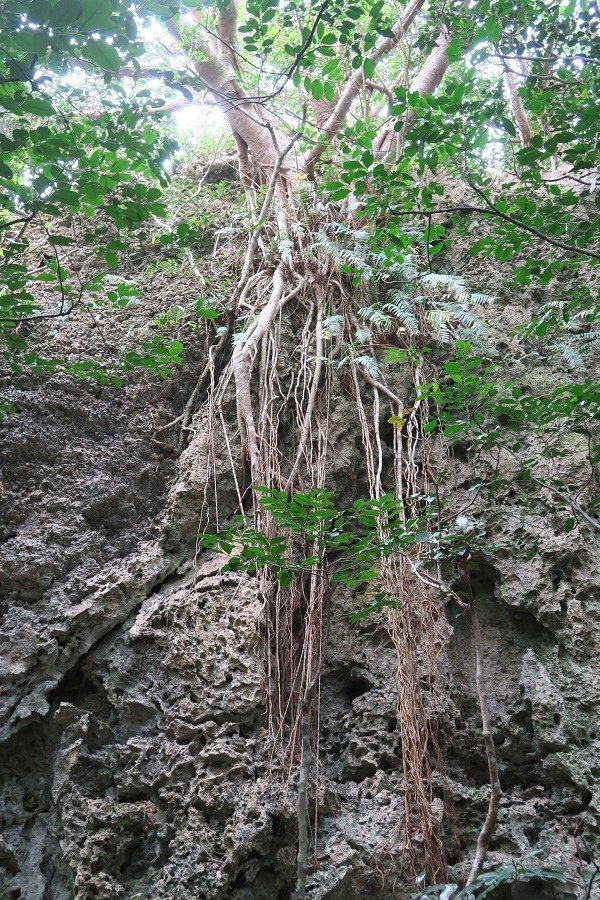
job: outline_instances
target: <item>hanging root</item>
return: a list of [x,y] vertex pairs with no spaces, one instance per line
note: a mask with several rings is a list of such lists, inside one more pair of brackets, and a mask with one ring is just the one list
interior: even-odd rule
[[[293,491],[298,482],[305,489],[325,487],[330,464],[327,419],[334,368],[325,363],[350,345],[358,325],[353,307],[365,299],[366,285],[345,289],[338,261],[324,253],[306,253],[300,236],[291,241],[278,188],[272,180],[246,255],[236,293],[237,302],[256,315],[242,339],[235,340],[231,362],[209,394],[207,403],[222,402],[229,379],[233,378],[242,455],[248,465],[252,485]],[[437,741],[435,717],[439,678],[436,658],[443,643],[443,616],[436,583],[430,585],[405,556],[399,553],[382,562],[382,577],[386,590],[397,600],[397,608],[390,612],[389,626],[397,657],[398,721],[403,767],[403,807],[398,833],[403,835],[403,862],[414,875],[425,865],[430,878],[441,882],[446,876],[446,864],[439,820],[432,809],[433,779]],[[262,626],[268,718],[272,751],[289,775],[293,766],[299,766],[297,801],[298,846],[295,899],[305,898],[309,849],[308,785],[313,775],[318,780],[318,688],[322,666],[323,618],[331,589],[323,550],[314,544],[302,548],[303,557],[318,558],[310,570],[295,576],[289,587],[276,586],[265,571],[259,574],[259,587],[265,599]],[[380,427],[381,405],[388,402],[392,413],[401,416],[405,403],[381,378],[374,378],[360,365],[349,365],[360,427],[369,495],[374,498],[389,490]],[[393,473],[396,496],[404,500],[407,519],[419,514],[419,498],[428,491],[428,437],[421,428],[427,417],[426,405],[416,403],[403,431],[395,430]],[[262,271],[251,273],[258,247],[257,230],[266,231],[269,206],[277,202],[277,233],[296,249],[280,256],[274,269],[265,262]],[[280,351],[281,311],[296,296],[302,318],[292,357],[286,361]],[[271,538],[279,532],[267,509],[254,505],[253,526]],[[323,325],[326,315],[341,320],[340,339],[328,354]],[[322,228],[321,213],[315,205],[313,229]],[[261,290],[270,278],[270,294],[264,303]],[[234,464],[230,448],[233,438],[226,434],[224,444]],[[367,411],[364,393],[372,397],[372,410]],[[189,408],[193,408],[201,388],[197,389]],[[245,489],[238,487],[240,508]],[[223,429],[226,421],[218,408]]]
[[[433,590],[417,578],[407,558],[399,554],[383,561],[382,576],[386,591],[396,600],[396,608],[389,611],[389,630],[396,650],[397,708],[403,772],[403,815],[397,832],[403,833],[403,859],[408,870],[415,875],[424,864],[429,876],[435,881],[444,881],[447,869],[439,822],[432,810],[433,776],[431,758],[437,747],[434,716],[439,679],[436,648],[442,645],[442,612]],[[400,430],[395,429],[394,446],[395,495],[404,501],[406,518],[417,513],[419,495],[427,491],[427,482],[419,484],[419,477],[427,479],[427,467],[423,464],[427,456],[426,437],[420,426],[419,410],[415,405],[406,430],[406,442]],[[362,399],[355,366],[353,373],[359,422],[361,426],[370,494],[373,498],[381,495],[381,439],[379,433],[379,391],[391,401],[393,413],[401,412],[405,405],[395,393],[360,368],[361,377],[374,388],[374,409],[372,434]],[[427,684],[431,708],[425,707],[422,683]],[[386,536],[386,521],[380,521],[381,538]]]
[[415,839],[422,844],[425,868],[433,882],[443,881],[446,876],[446,863],[439,822],[432,811],[433,790],[433,773],[430,759],[436,742],[432,712],[424,706],[421,682],[423,677],[435,686],[435,672],[427,671],[428,661],[420,649],[437,638],[439,611],[423,587],[414,580],[407,571],[405,561],[401,560],[395,567],[388,580],[388,590],[395,590],[398,608],[390,611],[390,631],[396,649],[397,661],[398,722],[402,751],[404,812],[401,827],[404,832],[403,850],[408,869],[414,876],[420,867],[415,848]]
[[189,424],[200,396],[207,386],[216,369],[219,365],[232,332],[233,324],[231,318],[217,342],[208,349],[208,360],[196,384],[185,405],[181,418],[181,426],[178,443],[179,448],[183,448],[186,442],[189,429]]
[[295,461],[290,474],[286,483],[286,490],[290,490],[294,484],[301,460],[306,448],[306,445],[310,430],[316,399],[321,377],[323,358],[323,331],[322,327],[323,319],[323,297],[317,293],[317,318],[315,330],[315,363],[313,376],[305,413],[297,448]]
[[233,350],[232,363],[235,382],[238,414],[241,430],[242,447],[249,460],[252,482],[256,485],[264,484],[263,470],[251,395],[251,382],[253,362],[260,341],[269,331],[276,317],[286,303],[302,291],[304,280],[300,279],[297,285],[284,296],[284,291],[286,286],[284,265],[282,261],[272,275],[272,289],[268,302],[261,311],[252,329],[248,334],[244,342],[238,342]]

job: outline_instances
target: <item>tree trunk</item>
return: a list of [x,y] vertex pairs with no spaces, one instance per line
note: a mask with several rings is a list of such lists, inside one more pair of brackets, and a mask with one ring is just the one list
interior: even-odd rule
[[[511,106],[516,124],[520,134],[522,147],[526,147],[530,145],[532,137],[531,127],[521,98],[518,91],[518,87],[515,74],[505,64],[504,78]],[[526,65],[522,60],[521,65]]]
[[[452,38],[451,34],[446,33],[439,36],[435,46],[425,61],[421,69],[409,87],[410,92],[418,92],[420,97],[434,93],[441,82],[449,65],[447,53],[447,48]],[[375,156],[384,157],[392,150],[396,136],[394,124],[390,122],[382,130],[374,142],[373,151]],[[413,109],[409,108],[406,113],[403,126],[398,138],[396,157],[401,156],[406,134],[414,125],[417,119],[417,112]]]

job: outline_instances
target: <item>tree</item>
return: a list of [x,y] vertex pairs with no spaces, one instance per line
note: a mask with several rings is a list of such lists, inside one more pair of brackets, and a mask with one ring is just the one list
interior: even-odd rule
[[[241,514],[253,518],[253,534],[278,541],[284,524],[252,489],[265,488],[290,501],[325,489],[329,463],[326,415],[334,378],[342,379],[355,400],[365,459],[364,482],[371,501],[402,500],[402,528],[433,511],[426,539],[381,550],[390,528],[387,510],[373,518],[378,564],[398,655],[399,728],[403,739],[405,790],[404,820],[408,865],[417,870],[416,830],[422,835],[424,863],[433,881],[447,874],[441,835],[431,807],[435,727],[420,688],[423,678],[436,685],[435,644],[441,627],[447,558],[462,564],[467,585],[474,537],[449,528],[433,453],[435,441],[469,436],[487,470],[483,482],[493,495],[507,482],[497,454],[519,454],[518,477],[538,487],[535,502],[564,517],[564,527],[597,527],[594,496],[576,494],[555,470],[547,483],[539,468],[561,458],[558,436],[551,454],[507,440],[510,427],[560,432],[583,433],[580,412],[598,418],[597,390],[593,385],[559,386],[551,397],[534,397],[487,368],[494,352],[480,318],[489,299],[481,286],[434,272],[435,257],[450,250],[453,230],[475,235],[470,252],[492,256],[516,285],[549,285],[559,274],[594,271],[600,257],[596,180],[598,41],[593,18],[584,0],[550,7],[539,0],[440,4],[413,0],[400,7],[384,0],[312,3],[249,0],[245,9],[229,3],[124,3],[119,0],[13,0],[2,8],[0,104],[4,110],[0,174],[2,247],[1,335],[9,367],[45,373],[59,368],[105,382],[138,365],[162,375],[181,359],[182,343],[158,338],[116,360],[47,361],[31,350],[24,333],[29,322],[62,318],[98,302],[126,304],[136,288],[107,279],[129,247],[165,209],[166,161],[176,148],[159,123],[168,110],[201,100],[219,110],[234,136],[248,216],[235,285],[223,303],[200,303],[194,314],[216,324],[206,366],[179,423],[184,444],[190,417],[201,404],[215,409],[233,381],[240,443],[234,466]],[[320,549],[309,545],[302,567],[290,568],[275,590],[266,573],[267,634],[285,678],[273,716],[290,725],[289,759],[303,758],[302,792],[309,778],[312,705],[322,666],[320,630],[332,583]],[[588,286],[561,295],[562,306],[545,308],[520,339],[573,362],[596,342],[597,300]],[[99,260],[98,272],[83,284],[68,268],[68,216],[97,217],[105,224],[86,231]],[[298,330],[298,358],[282,374],[278,365],[283,316]],[[160,236],[165,253],[192,247],[198,233],[186,224]],[[393,427],[394,466],[384,473],[382,428]],[[404,397],[394,375],[394,359],[410,373],[412,388]],[[46,242],[43,263],[31,264],[31,231]],[[484,837],[471,878],[479,876],[490,834]],[[299,862],[298,897],[305,893],[305,855]],[[42,285],[51,286],[56,302],[38,300]],[[588,457],[592,472],[598,458],[590,431]],[[478,598],[453,593],[474,612]],[[306,807],[299,803],[300,833],[305,832]],[[291,441],[282,440],[280,423],[286,418]],[[499,435],[493,420],[508,416],[509,421]],[[151,18],[158,24],[153,36],[144,26]],[[287,625],[274,631],[274,614]],[[290,549],[279,541],[279,557]]]

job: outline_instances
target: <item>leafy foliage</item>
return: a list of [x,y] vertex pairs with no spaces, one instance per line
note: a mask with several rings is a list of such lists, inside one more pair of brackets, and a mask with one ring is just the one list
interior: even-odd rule
[[[600,460],[600,386],[595,382],[561,384],[544,395],[532,395],[513,380],[503,382],[501,369],[475,354],[469,342],[458,342],[455,357],[443,364],[443,378],[422,386],[420,397],[433,403],[435,413],[425,427],[427,431],[439,430],[450,444],[468,448],[478,469],[477,489],[485,490],[490,499],[506,490],[510,482],[519,487],[516,500],[531,512],[550,512],[561,516],[565,531],[571,531],[578,523],[600,528],[594,512],[600,500],[594,495],[595,469]],[[561,464],[563,460],[572,460],[574,443],[578,439],[582,459],[588,469],[588,481],[582,483],[580,473],[570,473]]]
[[[151,3],[137,7],[135,16],[120,0],[97,2],[85,0],[35,1],[3,4],[0,50],[0,103],[2,119],[0,181],[0,341],[6,362],[13,371],[52,372],[60,363],[44,361],[30,351],[18,323],[63,318],[79,308],[89,309],[101,303],[124,305],[133,295],[121,286],[114,290],[109,277],[133,238],[151,219],[165,215],[163,189],[168,180],[163,164],[176,146],[148,122],[140,125],[146,106],[144,96],[130,97],[114,77],[126,59],[133,64],[146,48],[139,29],[149,15],[171,14],[177,7]],[[75,217],[89,223],[83,236],[98,259],[98,272],[85,280],[69,268],[68,257],[77,240],[66,224]],[[61,367],[68,372],[105,383],[118,381],[118,364],[89,359]],[[65,66],[77,73],[81,64],[89,68],[89,80],[83,87],[64,79]],[[146,368],[153,359],[157,375],[165,372],[162,355],[148,353],[138,362]],[[131,355],[123,368],[135,364]],[[32,266],[32,256],[43,261]],[[87,111],[77,111],[81,103]]]
[[406,549],[425,539],[424,529],[433,515],[427,508],[421,515],[406,520],[402,501],[389,494],[370,500],[356,500],[348,510],[337,510],[333,492],[323,489],[316,489],[289,497],[285,492],[258,486],[256,490],[262,507],[268,512],[272,525],[277,527],[277,534],[273,537],[248,526],[239,518],[231,528],[216,533],[200,535],[202,546],[220,550],[231,555],[222,570],[253,572],[266,567],[284,588],[289,585],[294,575],[309,571],[317,565],[332,583],[355,587],[378,577],[377,565],[380,560],[401,549]]
[[[532,302],[531,322],[521,324],[517,345],[523,357],[582,369],[597,348],[599,308],[593,282],[600,256],[600,193],[597,188],[599,45],[596,23],[587,0],[550,4],[540,0],[394,4],[387,0],[251,0],[238,6],[225,0],[133,0],[5,0],[0,11],[0,348],[9,371],[44,375],[62,371],[103,384],[118,384],[122,373],[138,367],[165,378],[183,358],[182,327],[211,329],[227,306],[228,324],[216,330],[215,356],[233,328],[235,366],[276,302],[262,299],[265,280],[318,296],[317,357],[311,386],[306,348],[301,378],[286,396],[310,399],[297,457],[307,456],[322,358],[351,372],[360,401],[359,373],[374,391],[374,431],[383,395],[393,403],[394,447],[407,445],[411,483],[403,500],[389,493],[339,509],[330,490],[289,493],[257,484],[262,530],[240,519],[222,533],[201,536],[203,546],[228,553],[227,570],[268,571],[284,589],[310,572],[333,586],[361,587],[380,578],[383,561],[402,553],[415,577],[490,550],[487,526],[500,516],[503,493],[516,484],[517,505],[565,529],[597,528],[600,387],[591,379],[530,388],[507,372],[518,356],[503,361],[484,328],[482,309],[499,287],[556,291]],[[207,242],[200,213],[184,222],[166,219],[167,186],[176,148],[170,129],[156,121],[172,104],[204,102],[206,95],[235,135],[249,217],[228,226],[230,237],[247,248],[240,278],[230,275],[222,291],[201,290],[183,304],[169,305],[154,318],[155,334],[119,359],[47,359],[31,349],[28,327],[102,307],[117,311],[140,298],[145,285],[118,270],[132,245],[151,246],[171,260]],[[434,496],[419,490],[427,460],[417,458],[417,445],[429,447],[434,437],[472,463],[474,504],[485,494],[492,512],[447,509],[437,482]],[[470,255],[493,259],[498,285],[473,287],[469,279],[440,273],[457,236]],[[486,896],[503,883],[560,875],[520,864],[480,875],[466,896]],[[253,438],[252,359],[235,375],[242,440]],[[350,618],[353,622],[399,601],[391,592],[380,590]],[[394,363],[401,363],[409,395],[402,401],[384,382]],[[83,277],[71,260],[81,234],[96,268]],[[263,334],[259,393],[270,379],[267,329]],[[205,382],[202,375],[181,417],[184,430]],[[316,658],[307,645],[302,671],[306,677]],[[301,331],[307,348],[315,302]],[[245,446],[252,468],[261,454]],[[11,404],[0,400],[0,415],[11,412]],[[370,428],[361,405],[363,438]]]
[[425,898],[436,897],[442,900],[479,900],[493,895],[496,890],[504,885],[528,883],[532,882],[536,884],[550,882],[565,884],[569,881],[567,874],[559,868],[541,866],[532,864],[535,859],[543,855],[544,850],[538,849],[527,854],[510,864],[505,864],[486,872],[481,873],[472,885],[459,890],[456,885],[435,885],[413,895],[413,900],[425,900]]

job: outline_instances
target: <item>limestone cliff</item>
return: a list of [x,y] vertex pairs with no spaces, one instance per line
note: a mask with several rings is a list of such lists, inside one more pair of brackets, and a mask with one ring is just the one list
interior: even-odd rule
[[[168,382],[136,373],[118,390],[58,375],[43,380],[23,376],[1,386],[17,410],[3,421],[0,562],[2,641],[0,780],[0,897],[27,900],[138,898],[270,900],[290,897],[294,885],[296,841],[294,778],[281,777],[268,745],[260,641],[263,600],[252,577],[220,573],[221,558],[197,551],[196,536],[208,478],[216,481],[222,511],[231,512],[236,500],[225,447],[216,447],[216,473],[207,464],[210,437],[201,411],[192,422],[191,440],[180,456],[167,425],[180,414],[203,362],[203,345],[191,337],[185,365]],[[600,536],[577,531],[569,535],[548,531],[541,552],[530,560],[504,551],[480,571],[491,601],[482,610],[487,682],[504,794],[488,861],[491,866],[545,847],[545,864],[563,868],[572,879],[564,885],[532,882],[497,897],[584,897],[578,877],[599,857],[600,773]],[[329,609],[320,708],[320,756],[309,895],[314,900],[407,897],[416,887],[403,877],[395,834],[403,790],[396,719],[395,653],[380,614],[351,627],[346,615],[362,601],[341,591]],[[470,619],[449,605],[440,740],[446,762],[445,785],[454,798],[452,867],[473,850],[490,789],[475,689]],[[350,496],[360,489],[358,429],[341,388],[332,420],[332,487]],[[143,316],[155,315],[167,291],[172,304],[193,290],[183,276],[153,276]],[[525,544],[530,525],[515,506],[507,539]],[[97,338],[82,316],[72,327],[73,340],[82,345]],[[464,490],[470,462],[455,459],[455,490]],[[508,298],[497,316],[511,319],[521,301]]]

